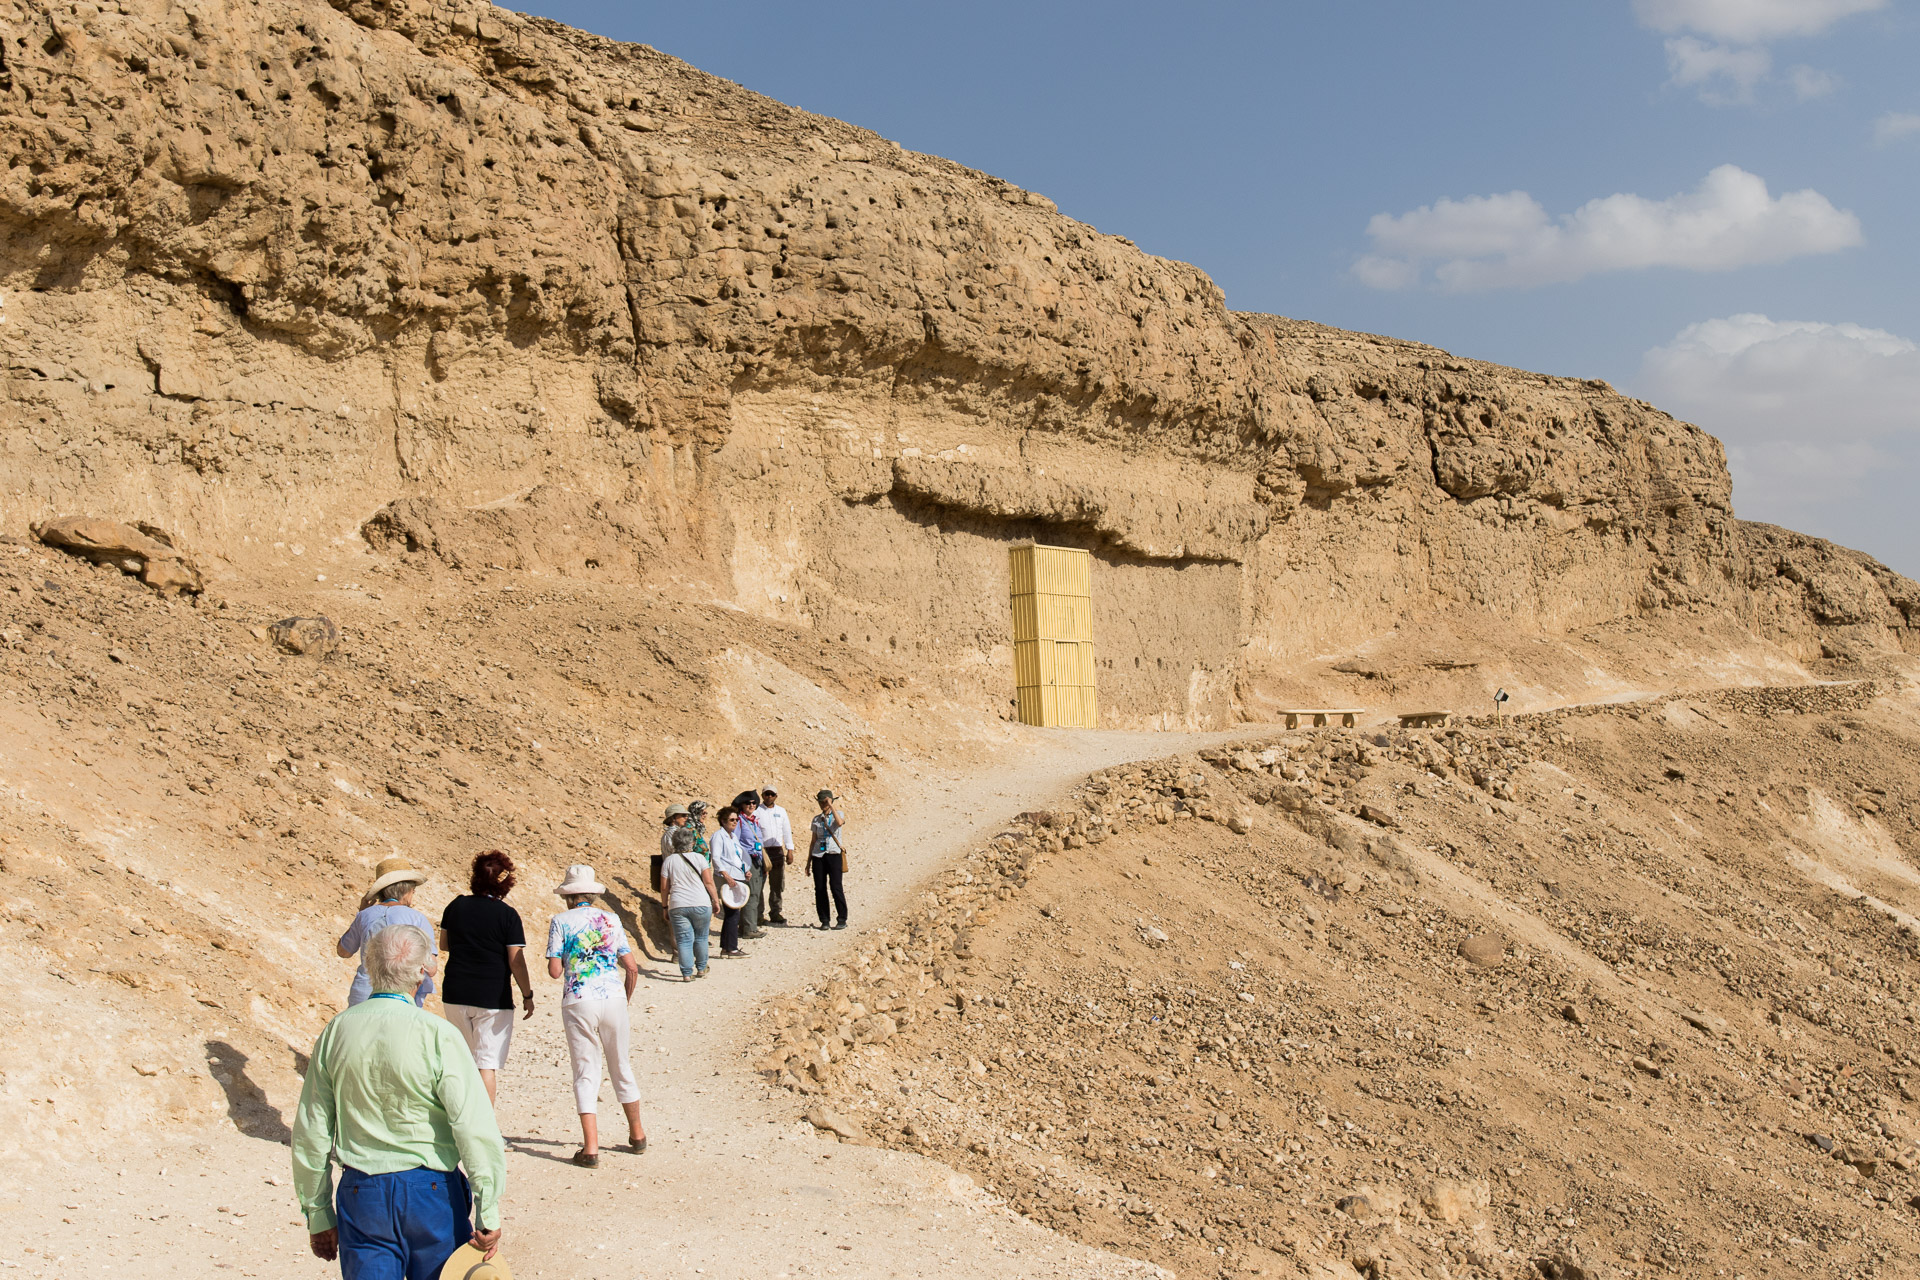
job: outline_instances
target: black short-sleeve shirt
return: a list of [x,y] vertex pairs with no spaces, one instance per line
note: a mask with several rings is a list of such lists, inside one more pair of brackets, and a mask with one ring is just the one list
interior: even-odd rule
[[464,894],[450,902],[443,912],[440,927],[447,936],[447,960],[441,995],[443,1003],[490,1009],[513,1009],[507,947],[526,946],[522,921],[517,911],[499,899]]

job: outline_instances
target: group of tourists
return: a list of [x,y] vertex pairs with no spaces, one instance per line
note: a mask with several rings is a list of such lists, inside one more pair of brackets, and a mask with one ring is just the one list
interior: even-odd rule
[[[739,941],[764,938],[768,925],[783,926],[786,869],[795,863],[797,848],[792,823],[772,786],[744,791],[714,815],[715,826],[710,835],[706,825],[710,805],[705,800],[667,806],[659,853],[652,860],[650,881],[665,905],[683,981],[692,981],[708,973],[709,937],[714,914],[721,915],[721,958],[747,958]],[[814,882],[814,903],[819,929],[847,927],[847,907],[843,886],[846,861],[841,820],[832,791],[822,790],[815,797],[819,809],[809,830],[806,870]]]
[[[437,927],[412,902],[426,874],[401,857],[383,860],[336,952],[359,961],[344,1011],[327,1024],[313,1050],[294,1123],[294,1183],[316,1257],[340,1261],[345,1280],[428,1280],[443,1272],[486,1280],[499,1238],[505,1147],[492,1111],[517,1019],[533,1017],[535,998],[521,916],[505,900],[517,882],[509,855],[492,849],[473,858],[468,893],[449,902]],[[739,942],[766,937],[768,926],[782,926],[786,871],[800,855],[789,816],[770,786],[742,792],[712,816],[707,801],[669,805],[649,876],[672,933],[681,981],[694,982],[708,973],[709,939],[718,914],[722,958],[746,958]],[[604,1072],[628,1123],[622,1151],[641,1155],[647,1146],[629,1048],[629,1006],[641,972],[618,913],[601,901],[608,891],[588,864],[574,864],[554,892],[564,907],[548,921],[547,976],[561,982],[561,1011],[582,1138],[571,1162],[586,1169],[599,1165],[598,1096]],[[822,790],[803,851],[820,930],[847,928],[843,823],[833,792]],[[442,1018],[424,1011],[443,949]]]

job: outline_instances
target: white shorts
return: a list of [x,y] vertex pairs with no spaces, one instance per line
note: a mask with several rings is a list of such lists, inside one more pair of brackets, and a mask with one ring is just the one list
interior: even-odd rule
[[476,1067],[483,1070],[498,1070],[504,1067],[514,1029],[515,1011],[511,1009],[499,1010],[455,1004],[443,1004],[444,1017],[461,1032],[472,1054]]
[[623,999],[573,1001],[562,1005],[562,1019],[573,1070],[577,1110],[581,1115],[597,1112],[603,1056],[607,1075],[612,1082],[616,1099],[621,1105],[639,1101],[640,1093],[629,1059],[630,1028],[628,1003]]

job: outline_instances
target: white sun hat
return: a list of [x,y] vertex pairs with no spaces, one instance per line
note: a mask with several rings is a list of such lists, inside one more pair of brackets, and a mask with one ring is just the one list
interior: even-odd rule
[[605,886],[596,880],[591,866],[587,864],[574,864],[569,866],[565,880],[554,892],[559,896],[566,897],[605,893]]

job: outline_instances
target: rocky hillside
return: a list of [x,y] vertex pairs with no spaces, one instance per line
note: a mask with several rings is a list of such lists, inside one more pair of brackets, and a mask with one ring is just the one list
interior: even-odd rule
[[1546,634],[1682,605],[1728,612],[1797,659],[1913,648],[1916,586],[1852,552],[1735,520],[1720,446],[1702,432],[1596,383],[1503,370],[1404,342],[1230,311],[1206,276],[1061,215],[1045,197],[768,100],[662,55],[480,4],[401,1],[16,4],[0,73],[0,287],[4,287],[1,529],[73,513],[150,521],[172,531],[218,575],[295,569],[290,547],[357,547],[367,521],[393,501],[457,524],[478,509],[519,523],[521,547],[480,551],[477,561],[583,578],[668,584],[926,669],[983,708],[1003,707],[1010,683],[1004,546],[1027,536],[1094,549],[1103,710],[1111,723],[1198,726],[1261,713],[1311,655],[1349,649],[1414,617],[1463,614]]
[[1197,1276],[1385,1277],[1908,1276],[1920,1265],[1920,1017],[1915,745],[1920,713],[1911,684],[1763,688],[1426,731],[1318,731],[1095,774],[1069,808],[1021,815],[862,953],[785,1007],[760,1065],[821,1128],[951,1161],[1022,1212],[1080,1239]]
[[[29,1167],[67,1165],[89,1180],[123,1149],[222,1131],[277,1142],[314,1033],[339,1005],[348,968],[329,949],[376,860],[402,851],[432,872],[421,902],[436,912],[478,848],[511,849],[533,897],[572,860],[600,865],[636,936],[653,924],[640,880],[662,803],[774,780],[793,799],[828,784],[902,831],[917,819],[887,806],[918,772],[990,813],[1027,763],[1089,742],[1009,725],[1008,545],[1031,538],[1092,550],[1102,716],[1114,727],[1209,727],[1329,700],[1370,709],[1360,730],[1307,730],[1095,776],[1067,808],[1020,815],[901,920],[861,922],[855,959],[752,1029],[766,1086],[825,1131],[938,1156],[1038,1221],[1195,1276],[1912,1275],[1920,1265],[1915,741],[1920,586],[1859,553],[1736,517],[1718,443],[1604,384],[1497,368],[1410,343],[1229,310],[1208,278],[1064,216],[1044,197],[760,97],[661,55],[464,0],[124,0],[57,5],[11,2],[0,61],[0,920],[0,958],[17,978],[0,1043],[0,1221],[38,1222]],[[1391,710],[1486,709],[1496,686],[1542,716],[1403,731]],[[294,1235],[274,1266],[311,1268]]]

